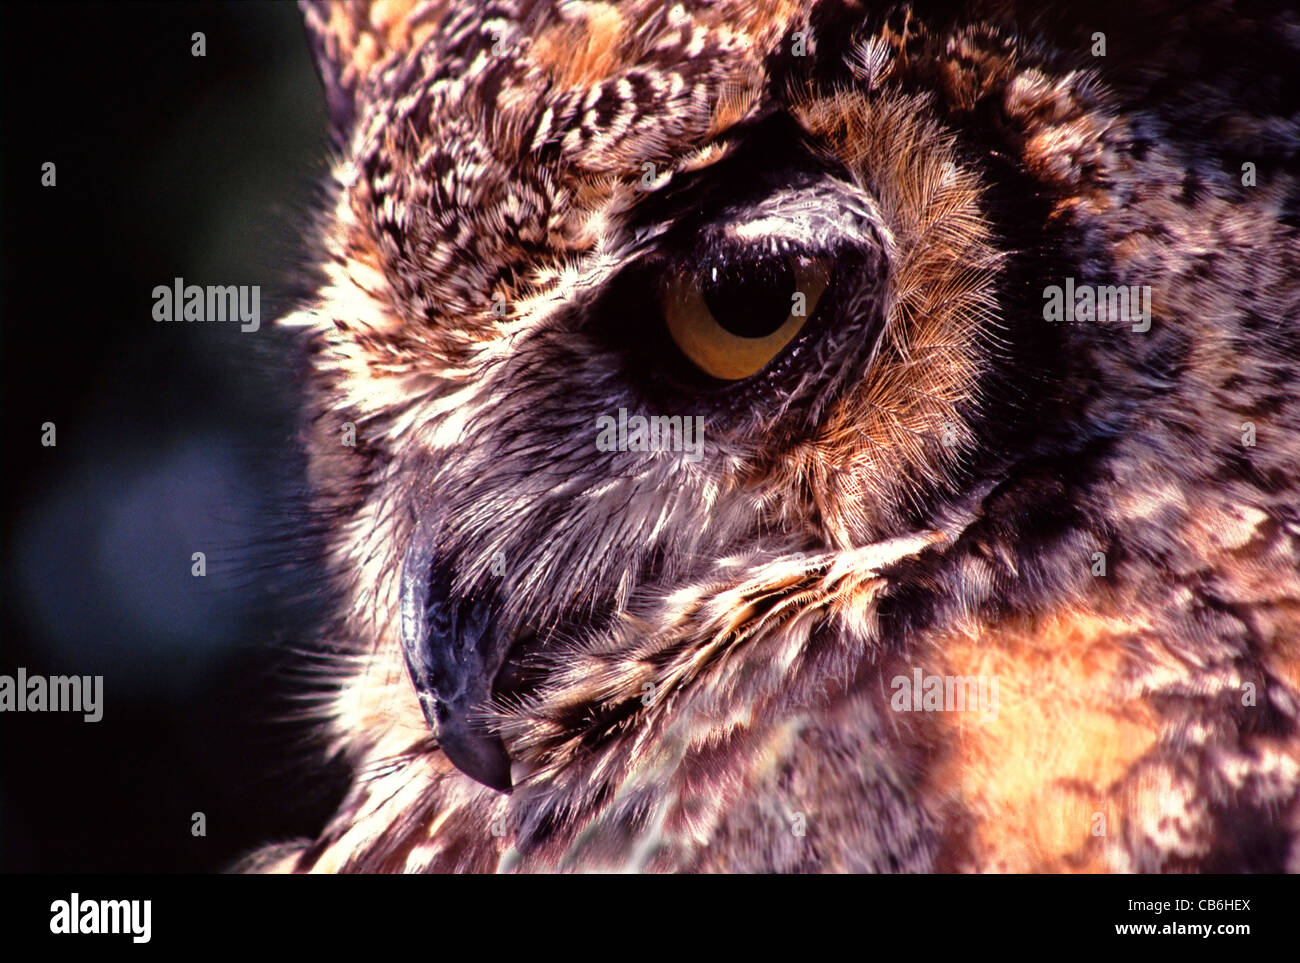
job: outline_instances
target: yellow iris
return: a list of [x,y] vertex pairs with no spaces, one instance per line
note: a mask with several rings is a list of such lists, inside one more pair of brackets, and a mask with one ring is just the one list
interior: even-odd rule
[[794,289],[787,293],[791,309],[784,322],[770,333],[757,337],[744,337],[729,331],[718,322],[707,304],[697,278],[680,275],[668,278],[662,288],[661,305],[668,330],[678,348],[703,372],[717,379],[731,381],[747,378],[761,370],[791,342],[812,315],[830,279],[830,268],[826,261],[804,257],[792,257],[789,264],[794,277]]

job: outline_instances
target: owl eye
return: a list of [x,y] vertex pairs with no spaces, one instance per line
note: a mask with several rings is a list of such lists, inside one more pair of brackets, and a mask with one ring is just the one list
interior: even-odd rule
[[830,264],[824,259],[775,253],[754,258],[717,260],[698,271],[669,274],[660,285],[660,304],[664,323],[675,345],[695,367],[710,377],[732,382],[755,375],[784,350],[810,319],[830,279]]

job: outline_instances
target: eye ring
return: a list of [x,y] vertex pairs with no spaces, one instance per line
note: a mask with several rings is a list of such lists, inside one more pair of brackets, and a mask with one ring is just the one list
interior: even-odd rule
[[[831,279],[830,260],[799,255],[778,255],[726,266],[711,265],[704,271],[667,274],[660,287],[660,305],[665,326],[674,344],[692,365],[705,374],[721,381],[737,381],[753,376],[769,364],[792,342],[815,312],[818,303]],[[776,325],[760,324],[757,329],[771,329],[752,337],[743,312],[762,305],[766,291],[747,299],[741,314],[721,322],[709,305],[711,298],[717,307],[719,289],[734,297],[744,297],[744,270],[760,273],[766,268],[770,277],[774,261],[779,269],[787,267],[792,282],[784,295],[771,291],[771,297],[784,298],[790,307],[783,321]],[[722,286],[718,282],[730,270],[730,283]]]

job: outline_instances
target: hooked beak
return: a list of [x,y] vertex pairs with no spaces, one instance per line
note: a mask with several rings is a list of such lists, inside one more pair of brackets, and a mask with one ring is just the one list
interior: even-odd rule
[[491,698],[493,684],[510,646],[499,637],[487,599],[455,597],[451,591],[451,573],[440,565],[434,551],[436,527],[423,518],[416,528],[406,552],[401,573],[400,604],[402,646],[408,671],[428,724],[449,760],[468,776],[493,789],[507,793],[511,790],[510,759],[500,738],[470,714],[483,708]]

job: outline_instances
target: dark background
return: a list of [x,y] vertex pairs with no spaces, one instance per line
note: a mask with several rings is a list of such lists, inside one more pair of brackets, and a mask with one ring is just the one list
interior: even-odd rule
[[[286,722],[295,662],[284,654],[309,636],[317,572],[266,549],[294,519],[289,509],[298,469],[292,396],[294,353],[269,323],[301,284],[301,232],[328,159],[323,102],[295,6],[267,2],[224,4],[3,5],[0,9],[0,362],[3,366],[4,478],[0,673],[104,675],[103,721],[87,724],[79,714],[0,713],[0,871],[216,871],[260,843],[316,832],[338,799],[339,777],[311,747],[306,724]],[[189,284],[261,285],[261,330],[243,334],[237,324],[154,322],[152,289],[180,276]],[[207,577],[190,575],[195,550],[207,553]],[[44,422],[56,423],[57,447],[39,443]],[[56,163],[56,187],[40,186],[44,162]],[[194,812],[206,814],[207,837],[190,834]],[[206,57],[190,54],[195,31],[206,35]]]

